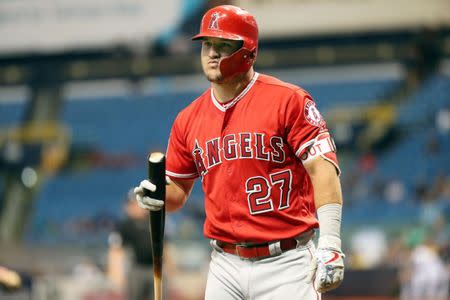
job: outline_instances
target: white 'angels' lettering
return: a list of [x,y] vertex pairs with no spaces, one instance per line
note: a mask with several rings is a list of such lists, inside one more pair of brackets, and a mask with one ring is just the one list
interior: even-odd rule
[[212,138],[206,141],[203,148],[196,139],[192,154],[200,175],[206,174],[206,170],[221,164],[224,160],[228,161],[236,159],[253,159],[283,163],[285,160],[285,155],[283,139],[278,136],[273,136],[269,139],[264,133],[256,133],[245,132],[236,134],[229,134],[223,137],[218,137]]

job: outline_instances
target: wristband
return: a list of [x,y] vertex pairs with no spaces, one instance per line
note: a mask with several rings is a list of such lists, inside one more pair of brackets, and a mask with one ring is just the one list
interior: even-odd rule
[[317,209],[317,215],[319,223],[320,229],[320,233],[318,241],[318,248],[329,248],[341,251],[341,244],[340,233],[342,210],[342,205],[338,203],[330,203],[322,206]]

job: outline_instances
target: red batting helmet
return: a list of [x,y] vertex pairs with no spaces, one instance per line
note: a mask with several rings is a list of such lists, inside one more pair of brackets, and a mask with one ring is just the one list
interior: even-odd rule
[[248,12],[238,7],[231,5],[221,5],[211,9],[204,14],[201,24],[199,33],[191,39],[196,40],[206,37],[212,37],[242,41],[243,43],[242,47],[231,55],[221,59],[219,65],[220,70],[224,78],[248,71],[255,61],[258,45],[258,28],[255,18]]

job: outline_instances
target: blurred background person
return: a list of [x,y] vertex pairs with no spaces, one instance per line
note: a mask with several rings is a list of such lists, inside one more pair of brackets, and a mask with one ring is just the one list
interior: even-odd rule
[[153,276],[152,251],[150,239],[149,224],[149,215],[147,211],[143,211],[139,207],[135,198],[133,191],[129,190],[124,205],[125,217],[118,222],[115,230],[110,235],[108,241],[109,245],[107,272],[109,279],[120,289],[125,291],[126,299],[135,300],[146,300],[153,299]]
[[400,298],[403,300],[447,300],[449,296],[449,285],[450,281],[449,270],[449,266],[440,255],[438,246],[432,242],[427,240],[413,247],[409,257],[403,263],[403,269],[400,274],[402,284]]
[[[123,206],[124,215],[118,220],[114,230],[108,235],[108,253],[106,261],[105,272],[107,277],[114,286],[118,290],[124,299],[131,299],[142,300],[153,299],[153,271],[152,252],[149,227],[149,216],[148,212],[143,212],[138,205],[132,190],[127,193]],[[168,218],[165,232],[164,259],[163,272],[165,280],[164,292],[167,297],[172,275],[180,273],[173,257],[175,249],[170,240],[171,233],[170,218]]]

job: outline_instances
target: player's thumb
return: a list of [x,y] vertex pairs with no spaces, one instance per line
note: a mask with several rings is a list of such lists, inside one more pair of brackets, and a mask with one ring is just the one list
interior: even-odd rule
[[155,185],[148,180],[146,179],[147,180],[142,180],[140,184],[140,187],[144,187],[143,188],[148,190],[152,192],[155,192],[156,190],[156,185]]

